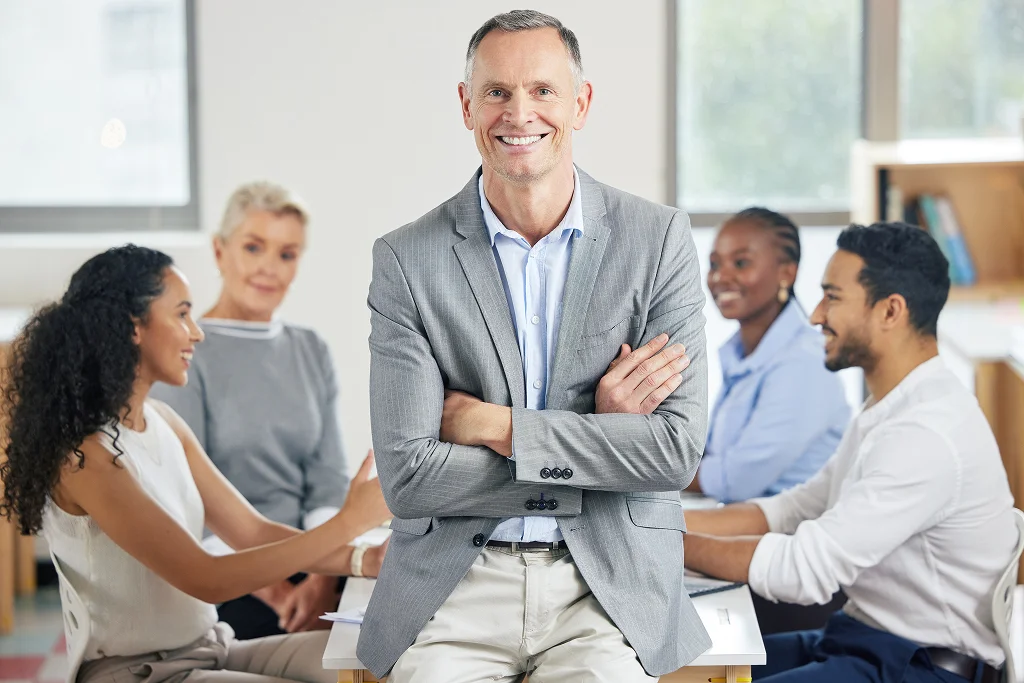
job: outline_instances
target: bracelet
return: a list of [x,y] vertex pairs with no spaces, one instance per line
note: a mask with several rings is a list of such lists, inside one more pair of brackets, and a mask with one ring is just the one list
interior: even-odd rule
[[366,544],[359,544],[353,548],[350,563],[350,575],[354,577],[363,577],[363,557],[365,553],[371,546]]

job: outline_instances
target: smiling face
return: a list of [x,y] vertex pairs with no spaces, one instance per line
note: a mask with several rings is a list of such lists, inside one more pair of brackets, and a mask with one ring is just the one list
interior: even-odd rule
[[772,231],[751,220],[728,220],[717,233],[710,259],[708,286],[715,302],[724,318],[743,322],[780,306],[778,295],[781,286],[790,287],[796,278],[796,264],[783,259],[776,237]]
[[543,28],[515,32],[492,31],[483,38],[474,58],[470,84],[460,83],[459,92],[465,126],[473,132],[484,166],[508,182],[524,184],[541,180],[561,165],[571,165],[571,131],[583,129],[591,98],[591,85],[584,82],[577,93],[567,50],[555,28]]
[[135,340],[139,347],[140,355],[139,377],[148,382],[163,382],[173,386],[184,386],[188,380],[187,374],[196,344],[203,340],[204,335],[192,317],[192,297],[186,277],[175,266],[165,270],[163,281],[163,292],[151,302],[145,321],[136,321]]
[[293,212],[275,213],[259,210],[247,212],[243,222],[226,238],[216,237],[214,244],[216,261],[223,278],[223,288],[220,299],[232,316],[243,320],[269,321],[281,303],[296,275],[305,240],[305,228],[301,219]]
[[875,306],[868,306],[868,293],[858,278],[865,263],[859,256],[839,249],[831,258],[822,282],[823,297],[810,318],[811,324],[820,325],[825,338],[826,366],[831,372],[851,367],[860,367],[870,373],[876,363],[876,355],[872,348],[874,312]]

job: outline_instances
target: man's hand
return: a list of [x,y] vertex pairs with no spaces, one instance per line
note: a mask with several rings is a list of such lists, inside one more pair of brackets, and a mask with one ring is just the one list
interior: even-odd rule
[[511,457],[512,413],[510,408],[486,403],[475,397],[459,391],[446,390],[440,429],[440,440],[447,442],[467,446],[485,446],[506,457]]
[[609,369],[598,383],[596,394],[596,413],[617,413],[650,414],[682,383],[681,372],[687,368],[690,362],[682,345],[676,344],[664,349],[669,339],[668,334],[661,334],[633,352],[627,344],[622,345],[619,356],[610,364]]
[[338,577],[321,575],[310,575],[295,587],[286,600],[280,613],[279,627],[289,633],[330,628],[330,622],[319,619],[320,614],[337,610],[339,599],[337,591]]

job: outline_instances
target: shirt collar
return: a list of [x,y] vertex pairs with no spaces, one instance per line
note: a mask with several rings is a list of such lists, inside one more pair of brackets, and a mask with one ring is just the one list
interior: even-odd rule
[[794,338],[809,327],[806,316],[795,301],[790,301],[772,323],[755,349],[750,355],[744,357],[742,341],[738,331],[721,348],[719,352],[723,375],[728,379],[759,370],[792,342]]
[[209,318],[201,318],[198,322],[203,332],[248,339],[272,339],[278,336],[284,328],[284,323],[276,317],[269,322],[258,322],[229,319]]
[[[560,223],[551,234],[557,233],[559,237],[567,231],[575,231],[577,236],[584,234],[584,225],[581,189],[579,175],[574,165],[573,167],[574,191],[567,212]],[[484,193],[483,174],[481,173],[478,183],[478,191],[485,224],[493,247],[497,235],[501,234],[511,239],[522,240],[522,236],[515,232],[507,229],[493,211]]]
[[863,427],[871,427],[886,419],[896,412],[908,397],[926,381],[941,374],[945,371],[945,364],[938,355],[918,365],[901,380],[902,381],[880,400],[876,402],[870,396],[864,404],[859,421]]

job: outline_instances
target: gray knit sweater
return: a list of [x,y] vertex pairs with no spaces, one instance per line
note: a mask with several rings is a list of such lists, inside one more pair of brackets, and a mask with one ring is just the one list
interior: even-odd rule
[[154,386],[152,396],[167,403],[188,423],[216,466],[252,505],[270,520],[301,528],[314,519],[313,525],[323,521],[324,508],[337,508],[343,503],[349,482],[338,416],[338,390],[330,354],[324,341],[312,330],[278,322],[258,323],[205,319],[199,321],[207,339],[196,347],[187,387]]

